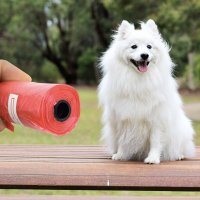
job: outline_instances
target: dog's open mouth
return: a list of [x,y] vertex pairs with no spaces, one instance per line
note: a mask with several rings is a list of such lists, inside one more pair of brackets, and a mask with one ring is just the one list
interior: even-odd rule
[[146,72],[148,69],[148,67],[149,61],[144,60],[138,61],[133,60],[135,59],[130,59],[131,63],[132,63],[137,67],[138,71],[142,72]]

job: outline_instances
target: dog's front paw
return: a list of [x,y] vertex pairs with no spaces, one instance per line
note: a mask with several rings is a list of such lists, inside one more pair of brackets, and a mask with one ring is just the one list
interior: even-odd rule
[[184,160],[185,159],[184,155],[179,155],[176,160]]
[[122,156],[120,154],[116,153],[114,155],[113,153],[112,160],[122,160]]
[[117,153],[115,153],[114,155],[113,153],[112,160],[127,160],[124,158],[123,157],[121,154]]
[[144,163],[149,164],[159,164],[160,163],[160,159],[158,155],[157,155],[152,154],[148,156],[144,161]]

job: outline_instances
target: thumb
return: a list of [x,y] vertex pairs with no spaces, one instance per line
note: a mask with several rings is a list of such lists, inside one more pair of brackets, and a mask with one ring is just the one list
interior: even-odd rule
[[0,82],[5,81],[30,81],[32,80],[30,76],[12,64],[5,60],[0,60]]

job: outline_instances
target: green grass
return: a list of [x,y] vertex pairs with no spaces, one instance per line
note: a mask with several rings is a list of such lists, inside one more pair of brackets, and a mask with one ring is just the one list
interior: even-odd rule
[[77,191],[71,190],[0,190],[0,195],[17,195],[15,196],[24,195],[22,196],[27,195],[75,195],[84,196],[82,195],[91,196],[104,196],[108,195],[119,196],[163,196],[161,197],[170,196],[196,196],[196,197],[200,196],[199,192],[176,192],[172,191],[167,192],[163,191],[100,191],[76,190]]
[[[80,144],[85,145],[96,144],[100,144],[99,140],[100,136],[101,122],[100,123],[101,112],[98,108],[96,89],[94,88],[78,88],[79,93],[81,102],[81,116],[79,121],[75,129],[69,134],[64,136],[58,137],[53,135],[38,131],[27,128],[17,125],[15,127],[15,132],[11,134],[8,130],[3,131],[0,135],[1,138],[0,143],[3,144],[73,144],[77,145]],[[120,191],[75,191],[67,190],[69,191],[46,190],[0,190],[0,195],[26,195],[30,194],[45,195],[50,195],[54,194],[59,195],[111,195],[124,196],[128,195],[143,196],[190,196],[195,196],[200,195],[199,193],[189,192],[150,192],[138,191],[134,192],[124,191],[118,192]],[[200,122],[194,122],[194,127],[197,133],[195,139],[196,144],[200,145]],[[200,96],[184,96],[183,98],[186,103],[200,101]]]
[[199,121],[197,122],[196,120],[194,123],[193,121],[193,126],[196,132],[195,139],[195,144],[199,146],[200,146],[200,122]]
[[[192,94],[188,93],[184,93],[186,94],[182,95],[182,98],[185,104],[194,103],[200,102],[200,93]],[[200,145],[200,121],[195,121],[193,122],[193,126],[194,128],[196,133],[195,138],[195,143],[196,145]]]

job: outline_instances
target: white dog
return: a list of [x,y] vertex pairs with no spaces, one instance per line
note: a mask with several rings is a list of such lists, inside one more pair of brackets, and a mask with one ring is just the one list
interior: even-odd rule
[[101,59],[101,66],[103,73],[103,78],[99,86],[99,96],[100,104],[103,108],[103,138],[111,154],[113,160],[144,160],[145,163],[160,163],[160,160],[178,160],[193,157],[195,153],[193,141],[194,131],[190,121],[185,115],[182,108],[182,102],[177,90],[177,85],[174,78],[172,77],[173,63],[169,55],[169,47],[161,36],[154,21],[150,19],[145,23],[141,23],[141,29],[135,30],[134,25],[124,20],[119,27],[117,33],[113,36],[113,40],[110,46]]

